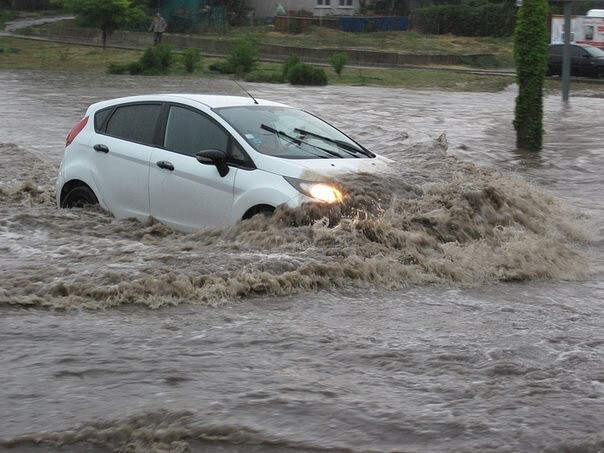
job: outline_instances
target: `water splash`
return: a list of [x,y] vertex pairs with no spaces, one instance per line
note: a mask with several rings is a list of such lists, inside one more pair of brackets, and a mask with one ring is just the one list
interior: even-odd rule
[[27,165],[12,180],[2,179],[0,194],[2,257],[0,303],[59,308],[101,308],[133,304],[155,308],[178,303],[216,303],[256,295],[283,295],[324,289],[350,287],[368,288],[375,287],[396,288],[417,284],[478,285],[491,282],[554,279],[585,279],[590,273],[589,257],[584,249],[592,230],[582,215],[558,199],[513,176],[447,155],[447,141],[444,135],[435,140],[388,152],[394,160],[388,170],[378,175],[362,174],[338,178],[337,182],[347,195],[344,204],[326,208],[310,205],[299,209],[279,208],[271,218],[257,217],[227,229],[202,229],[190,235],[179,234],[158,223],[143,224],[131,219],[117,220],[99,208],[64,210],[55,208],[53,186],[56,169],[31,153],[12,145],[0,146],[8,169],[26,161]]

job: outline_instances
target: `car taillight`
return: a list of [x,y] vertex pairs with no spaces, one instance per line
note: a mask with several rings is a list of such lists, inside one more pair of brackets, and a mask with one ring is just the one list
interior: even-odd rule
[[66,146],[70,145],[78,134],[79,134],[86,125],[88,121],[89,117],[87,116],[86,116],[71,130],[66,139]]

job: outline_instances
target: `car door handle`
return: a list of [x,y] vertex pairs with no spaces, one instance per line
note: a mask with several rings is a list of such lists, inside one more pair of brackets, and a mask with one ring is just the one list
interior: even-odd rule
[[165,161],[159,161],[155,163],[158,167],[172,171],[174,170],[174,166],[171,162]]
[[97,144],[93,146],[93,149],[98,152],[108,153],[109,152],[109,148],[105,145],[101,144]]

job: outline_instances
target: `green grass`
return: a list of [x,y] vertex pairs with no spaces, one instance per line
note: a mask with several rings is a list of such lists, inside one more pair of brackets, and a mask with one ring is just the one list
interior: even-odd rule
[[420,55],[490,55],[482,63],[476,64],[476,60],[472,59],[470,66],[478,67],[509,68],[514,67],[513,56],[513,42],[511,37],[501,38],[478,38],[462,37],[451,35],[426,35],[411,31],[391,31],[364,33],[352,33],[328,28],[312,27],[306,32],[297,34],[278,32],[270,26],[258,26],[254,27],[238,27],[231,30],[228,35],[205,33],[204,36],[214,37],[218,39],[235,40],[244,36],[252,36],[260,42],[287,46],[321,48],[331,48],[342,52],[347,49],[374,50]]
[[253,35],[261,41],[275,44],[292,45],[303,47],[332,48],[368,49],[411,53],[416,54],[449,54],[490,53],[501,55],[511,54],[512,38],[477,38],[461,37],[450,35],[425,35],[410,31],[389,31],[365,33],[352,33],[328,28],[312,27],[306,32],[298,34],[294,34],[274,31],[271,26],[262,26],[260,27],[238,27],[231,30],[228,36],[247,35]]
[[[251,39],[263,43],[308,48],[330,48],[342,51],[347,49],[376,50],[421,55],[489,55],[488,67],[513,67],[513,42],[511,37],[502,38],[480,37],[462,37],[451,35],[426,35],[411,31],[391,31],[364,33],[353,33],[322,27],[311,27],[303,33],[295,34],[275,31],[274,27],[269,25],[232,27],[227,34],[215,32],[204,32],[202,36],[219,40],[237,42],[243,39]],[[59,22],[44,24],[20,30],[21,34],[30,34],[42,36],[52,36],[53,31],[65,27],[69,28],[75,26],[73,19]]]
[[0,69],[30,69],[75,72],[105,72],[109,63],[126,63],[139,58],[142,52],[132,50],[112,49],[108,48],[104,50],[98,47],[72,45],[42,41],[4,37],[0,37]]
[[[58,43],[8,37],[0,37],[0,69],[26,69],[75,72],[106,73],[110,64],[126,64],[140,59],[144,50],[133,50],[110,48],[104,50],[99,47]],[[330,66],[324,66],[330,85],[381,86],[390,87],[402,87],[410,89],[449,91],[466,91],[497,92],[514,83],[515,77],[491,75],[482,75],[438,69],[431,70],[417,69],[389,69],[345,67],[339,77]],[[179,58],[169,74],[180,77],[224,77],[207,69],[213,63],[223,59],[204,57],[200,66],[191,74],[187,73]],[[282,63],[261,62],[255,70],[256,81],[278,80],[282,69]],[[584,95],[599,97],[604,97],[604,84],[572,81],[572,91]],[[545,91],[551,93],[561,91],[560,79],[546,80]],[[410,39],[419,40],[419,36],[415,35]],[[293,35],[291,39],[299,39],[299,35]],[[494,40],[499,46],[500,40]]]
[[[339,77],[331,66],[322,66],[328,77],[328,85],[376,86],[393,87],[403,87],[411,89],[422,89],[448,91],[472,91],[495,92],[500,91],[515,81],[513,77],[507,76],[489,76],[467,73],[452,72],[445,70],[403,69],[359,68],[345,67]],[[264,62],[259,64],[249,81],[265,81],[278,80],[282,70],[282,64]]]
[[[0,37],[0,69],[27,69],[99,73],[106,72],[109,64],[125,64],[139,59],[144,51],[109,48],[104,50],[98,47],[57,43],[7,37]],[[329,84],[380,86],[402,86],[410,88],[467,91],[498,91],[514,81],[509,77],[489,77],[443,71],[351,68],[345,66],[339,78],[332,67],[324,67],[329,77]],[[266,74],[266,80],[277,79],[271,75],[282,72],[282,64],[262,62],[255,71]],[[219,59],[215,58],[203,58],[203,65],[191,75],[202,77],[218,77],[207,70],[208,66]],[[182,65],[176,64],[171,71],[173,75],[184,75],[186,71]]]

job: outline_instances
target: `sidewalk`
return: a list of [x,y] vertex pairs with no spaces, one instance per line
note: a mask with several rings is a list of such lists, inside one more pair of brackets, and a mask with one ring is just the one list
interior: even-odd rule
[[42,24],[72,19],[74,18],[74,16],[66,15],[62,15],[60,16],[53,16],[32,18],[15,20],[15,21],[6,22],[3,32],[4,35],[12,33],[20,29]]

